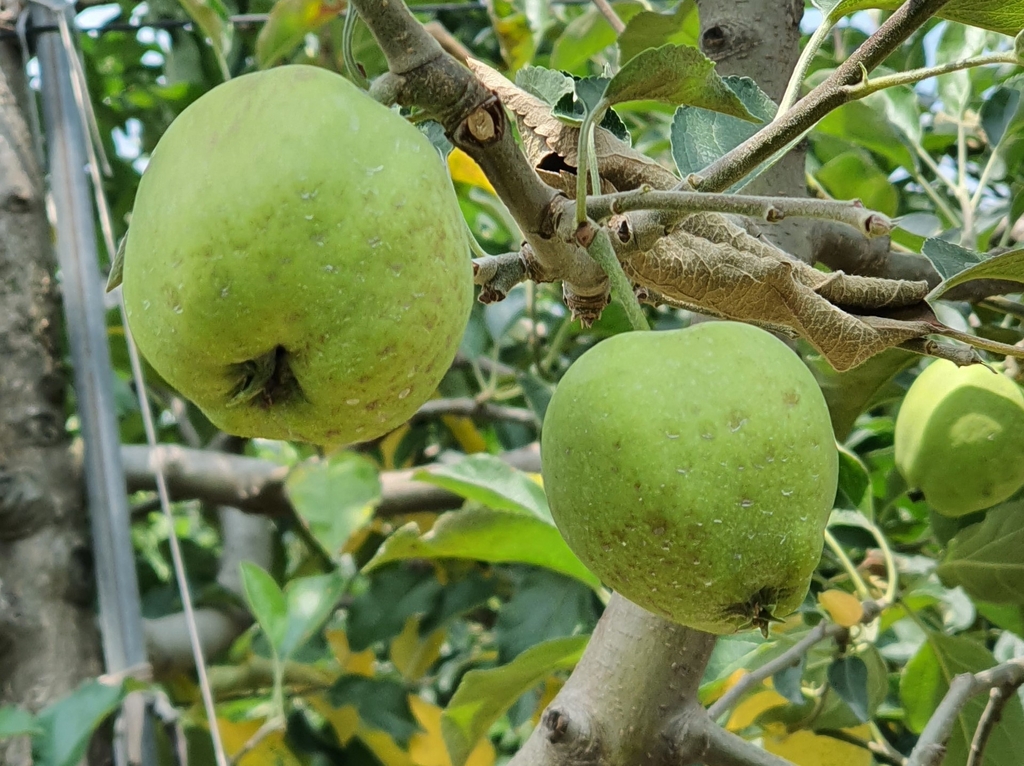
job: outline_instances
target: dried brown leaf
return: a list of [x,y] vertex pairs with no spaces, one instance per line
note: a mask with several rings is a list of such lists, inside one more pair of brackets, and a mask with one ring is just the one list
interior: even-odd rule
[[[1024,356],[1024,350],[958,332],[940,323],[924,300],[929,290],[927,282],[882,279],[818,271],[737,225],[730,217],[712,212],[690,215],[665,235],[641,242],[619,230],[613,234],[624,269],[646,302],[677,306],[713,316],[752,323],[788,335],[805,337],[838,371],[848,370],[887,348],[899,347],[965,364],[981,361],[973,348],[938,343],[926,336],[942,335],[997,354]],[[494,69],[470,59],[468,66],[515,116],[528,158],[546,183],[573,197],[579,129],[554,117],[547,103],[518,88]],[[594,133],[602,191],[625,191],[647,185],[657,189],[671,189],[680,182],[675,174],[600,128]],[[624,217],[610,224],[617,229]]]

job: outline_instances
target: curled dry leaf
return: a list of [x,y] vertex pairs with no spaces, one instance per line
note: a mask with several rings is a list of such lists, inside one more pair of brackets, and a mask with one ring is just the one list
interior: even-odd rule
[[[981,361],[975,347],[998,354],[1024,357],[1024,349],[965,334],[941,324],[926,301],[930,289],[926,282],[885,279],[819,271],[744,229],[737,218],[710,212],[695,213],[666,229],[654,213],[640,211],[614,216],[609,223],[618,256],[639,297],[649,303],[672,305],[714,316],[755,324],[787,335],[803,337],[838,371],[849,370],[888,348],[897,347],[966,364]],[[469,67],[515,116],[528,158],[546,183],[572,197],[574,191],[579,129],[554,117],[548,104],[520,89],[486,64],[470,59]],[[678,176],[600,128],[595,133],[595,146],[603,192],[632,190],[645,185],[666,191],[679,185]],[[965,342],[968,347],[945,344],[928,339],[933,334]]]

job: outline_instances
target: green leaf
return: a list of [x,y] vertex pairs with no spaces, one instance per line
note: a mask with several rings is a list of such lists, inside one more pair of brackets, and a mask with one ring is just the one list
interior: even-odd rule
[[936,572],[947,587],[961,586],[972,598],[997,603],[1008,603],[1024,605],[1024,501],[1004,504],[988,511],[984,521],[961,530],[950,541],[945,558]]
[[[554,42],[549,62],[551,68],[581,75],[589,74],[590,69],[590,60],[602,51],[615,43],[616,34],[605,17],[598,9],[591,7],[570,22],[562,33]],[[627,23],[635,15],[644,10],[644,6],[638,2],[619,2],[612,5],[620,19]]]
[[408,524],[395,531],[384,543],[363,569],[368,572],[389,562],[420,558],[460,558],[496,563],[524,563],[542,567],[574,578],[596,589],[601,583],[576,557],[553,525],[519,511],[500,511],[483,508],[469,508],[444,514],[439,517],[430,531],[421,535],[415,522]]
[[327,692],[327,697],[332,705],[339,708],[350,704],[357,709],[360,719],[372,728],[387,732],[401,747],[406,748],[412,735],[419,730],[408,704],[407,691],[402,684],[389,680],[349,675],[340,677]]
[[828,681],[831,687],[849,707],[861,722],[867,722],[870,718],[868,691],[868,671],[865,663],[860,657],[852,656],[838,658],[830,666],[827,673]]
[[345,589],[346,581],[337,571],[326,574],[293,579],[284,590],[287,608],[286,625],[280,644],[277,648],[281,659],[286,659],[307,643],[333,613]]
[[978,613],[995,626],[1015,633],[1019,635],[1024,635],[1024,607],[1011,604],[994,604],[990,602],[976,600],[975,605]]
[[[1024,0],[953,0],[937,11],[937,17],[1009,35],[1014,35],[1024,27]],[[812,0],[813,4],[833,21],[857,11],[875,8],[889,10],[894,10],[902,4],[901,0]]]
[[881,655],[873,645],[863,645],[840,661],[833,660],[831,647],[820,645],[810,652],[805,677],[812,686],[829,682],[821,706],[813,720],[812,728],[816,731],[853,727],[866,720],[870,720],[889,693],[889,684],[887,666]]
[[[672,155],[680,174],[684,177],[697,172],[718,159],[754,135],[762,126],[753,124],[746,120],[697,107],[683,106],[676,110],[671,129]],[[764,122],[771,122],[777,111],[777,107],[752,79],[743,77],[729,76],[723,80],[742,102],[750,113]]]
[[[985,647],[968,638],[927,631],[925,642],[904,668],[900,683],[900,694],[906,713],[906,725],[915,733],[921,732],[945,695],[953,678],[960,673],[975,673],[996,665],[996,659]],[[1024,710],[1015,694],[1008,701],[999,725],[994,728],[986,750],[985,766],[1015,766],[1020,763],[1019,743],[1024,735]],[[956,718],[943,763],[944,766],[962,766],[967,760],[969,746],[986,703],[985,695],[979,695],[969,699]]]
[[557,104],[564,96],[572,94],[575,89],[573,79],[559,71],[535,66],[528,66],[521,69],[516,73],[515,82],[518,87],[541,99],[551,106]]
[[901,133],[894,125],[887,113],[888,102],[883,98],[850,102],[826,115],[816,126],[812,135],[821,134],[845,140],[864,148],[882,157],[894,167],[915,168],[915,157],[903,139]]
[[646,49],[656,48],[666,44],[697,45],[699,36],[699,20],[695,0],[682,0],[671,13],[659,13],[651,11],[643,11],[632,17],[619,37],[620,65],[624,64]]
[[1020,83],[1016,83],[1018,87],[1000,87],[985,100],[981,107],[980,114],[982,125],[990,147],[996,145],[1000,142],[1010,125],[1022,117]]
[[23,709],[11,706],[1,706],[0,711],[0,741],[15,736],[31,734],[35,734],[41,731],[40,725],[38,724],[34,715]]
[[575,95],[587,114],[595,112],[602,99],[606,94],[611,81],[604,77],[586,77],[575,81]]
[[670,44],[641,52],[624,65],[608,84],[603,98],[611,105],[636,100],[655,100],[674,105],[692,105],[758,123],[758,118],[751,114],[742,101],[716,72],[714,63],[695,47]]
[[254,617],[275,651],[279,653],[287,630],[287,618],[288,610],[285,595],[271,575],[257,565],[244,560],[240,566],[243,589],[247,603]]
[[922,246],[922,253],[927,257],[943,279],[948,279],[983,261],[984,255],[937,238],[928,238]]
[[[956,24],[948,24],[943,27],[935,53],[936,64],[942,65],[979,55],[985,49],[987,34],[981,30]],[[946,112],[953,115],[962,115],[970,100],[972,91],[972,75],[965,69],[938,76],[936,80],[939,94]]]
[[180,0],[182,6],[199,27],[204,35],[209,41],[219,59],[223,61],[226,57],[231,45],[233,27],[230,22],[230,13],[221,0]]
[[806,656],[801,655],[796,663],[772,675],[772,685],[775,690],[794,705],[803,705],[805,701],[802,689],[802,680],[806,662]]
[[840,445],[839,450],[839,475],[837,499],[837,506],[857,509],[868,519],[874,519],[874,507],[870,473],[867,467],[855,453]]
[[261,69],[271,66],[289,54],[302,43],[306,35],[315,31],[325,24],[339,15],[346,7],[346,0],[337,0],[333,2],[321,0],[277,0],[272,7],[267,21],[261,29],[256,42],[256,56],[257,66]]
[[355,597],[348,611],[346,629],[351,650],[359,652],[379,641],[385,641],[401,633],[409,617],[431,615],[437,608],[444,590],[432,570],[423,571],[417,568],[394,565],[373,572],[367,589]]
[[290,471],[285,482],[285,492],[297,512],[324,550],[333,555],[338,553],[351,534],[369,521],[374,508],[381,501],[382,491],[377,468],[369,458],[352,453],[338,453],[326,460],[315,459],[304,462]]
[[475,454],[453,464],[432,466],[429,470],[420,470],[414,475],[414,479],[438,486],[495,510],[526,512],[545,520],[551,521],[551,515],[543,489],[527,475],[513,468],[496,457],[484,454]]
[[[1024,247],[990,257],[980,262],[966,268],[953,276],[947,278],[932,290],[927,299],[931,300],[939,297],[952,288],[960,284],[981,279],[994,279],[1018,282],[1024,282]],[[929,247],[928,243],[939,240],[927,240],[924,246],[934,252],[937,246]],[[931,257],[926,249],[925,254]]]
[[37,716],[38,732],[32,737],[32,749],[35,762],[47,766],[76,766],[84,756],[95,729],[118,708],[126,694],[124,684],[110,685],[91,680],[83,683],[69,695],[43,709]]
[[890,182],[887,174],[880,169],[869,154],[860,148],[842,153],[826,162],[814,175],[831,196],[845,200],[860,199],[867,208],[892,216],[896,214],[899,204],[899,192]]
[[571,635],[589,634],[593,630],[600,615],[593,591],[577,581],[552,572],[533,568],[519,567],[510,572],[515,584],[515,593],[501,606],[494,629],[494,639],[498,649],[498,662],[507,662],[532,646],[550,639]]
[[574,668],[587,645],[588,637],[576,636],[556,639],[539,644],[524,652],[509,664],[496,668],[484,670],[471,670],[465,675],[442,715],[441,729],[453,766],[463,766],[478,741],[485,736],[493,723],[521,696],[554,672]]
[[870,407],[890,397],[897,398],[904,393],[892,383],[895,376],[921,359],[911,352],[899,349],[889,349],[874,356],[854,369],[839,374],[822,357],[811,350],[803,355],[805,363],[809,366],[824,394],[837,440],[844,441],[849,435],[858,417]]

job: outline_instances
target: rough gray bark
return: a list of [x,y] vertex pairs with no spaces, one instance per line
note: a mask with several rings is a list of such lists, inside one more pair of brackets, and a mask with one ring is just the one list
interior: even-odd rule
[[[17,49],[0,44],[0,633],[0,704],[13,704],[35,711],[68,694],[81,680],[102,673],[100,646],[93,616],[92,559],[80,476],[64,426],[66,381],[61,365],[60,331],[61,316],[44,201],[43,183],[26,117],[27,90]],[[32,763],[27,742],[21,739],[0,744],[0,764],[20,766]]]
[[[800,25],[804,4],[801,0],[697,0],[701,29],[700,45],[705,54],[716,62],[716,71],[723,76],[734,75],[746,76],[756,80],[763,91],[777,102],[781,99],[799,55]],[[744,188],[744,193],[757,195],[806,196],[805,151],[799,146],[779,161],[775,166]],[[807,222],[793,219],[783,221],[770,227],[761,227],[761,234],[787,252],[804,261],[813,260]]]

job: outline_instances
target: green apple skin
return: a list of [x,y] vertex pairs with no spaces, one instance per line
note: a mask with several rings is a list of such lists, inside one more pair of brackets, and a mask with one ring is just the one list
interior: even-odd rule
[[236,78],[203,95],[176,119],[159,142],[140,183],[124,253],[123,288],[129,326],[142,353],[165,380],[193,402],[219,427],[232,434],[337,445],[376,438],[405,421],[433,392],[454,357],[467,323],[474,293],[466,228],[442,158],[416,128],[335,73],[309,66],[284,66]]
[[941,515],[956,518],[991,507],[1006,500],[1024,485],[1024,393],[1017,384],[983,365],[960,367],[947,360],[935,360],[921,373],[908,390],[897,417],[895,429],[895,455],[897,467],[910,487],[922,491],[929,506]]
[[681,330],[627,333],[604,340],[577,359],[559,384],[547,410],[542,435],[542,462],[544,485],[557,526],[576,555],[612,588],[643,608],[690,628],[724,635],[789,614],[801,604],[822,551],[824,529],[835,498],[838,478],[838,454],[826,402],[810,371],[785,344],[763,330],[742,323],[712,322]]

